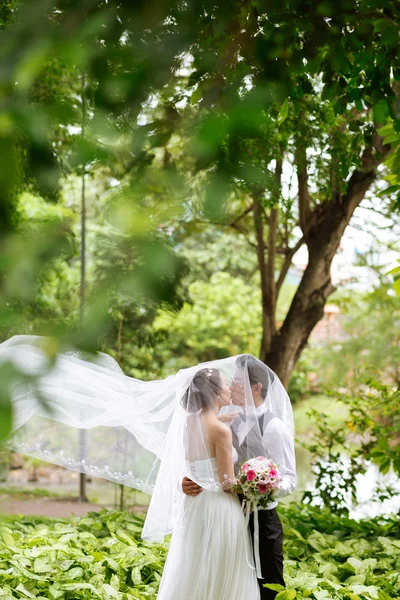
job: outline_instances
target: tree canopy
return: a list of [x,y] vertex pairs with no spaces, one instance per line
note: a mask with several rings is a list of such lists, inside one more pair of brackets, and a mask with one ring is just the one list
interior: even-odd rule
[[[20,255],[14,251],[20,237],[16,197],[26,188],[56,203],[66,174],[83,174],[92,182],[100,170],[106,182],[104,192],[113,198],[104,216],[113,228],[111,258],[100,276],[94,278],[85,332],[74,341],[92,343],[103,333],[109,306],[97,300],[116,287],[142,303],[145,299],[172,300],[181,269],[171,248],[194,231],[210,226],[232,229],[254,249],[259,272],[262,315],[261,355],[286,382],[333,289],[329,268],[353,213],[378,181],[389,180],[384,197],[388,210],[396,206],[399,187],[399,35],[400,19],[395,1],[267,1],[197,1],[155,0],[149,9],[145,2],[79,0],[40,0],[34,4],[18,1],[5,2],[0,15],[3,41],[0,52],[0,92],[2,100],[0,151],[3,168],[0,183],[4,261],[3,280],[19,272]],[[45,264],[63,254],[68,232],[60,223],[32,249],[31,292]],[[282,287],[296,251],[303,245],[308,249],[308,263],[285,319],[276,319],[276,308]],[[6,320],[17,318],[21,292],[4,284],[1,301]]]

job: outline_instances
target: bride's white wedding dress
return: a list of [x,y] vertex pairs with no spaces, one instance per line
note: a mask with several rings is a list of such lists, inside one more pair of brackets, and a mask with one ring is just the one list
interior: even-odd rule
[[[250,534],[246,526],[242,509],[237,496],[223,491],[203,491],[196,497],[185,496],[181,521],[173,533],[157,600],[260,600],[259,589],[253,563]],[[214,475],[218,481],[218,471],[216,458],[204,461],[198,460],[187,464],[189,469],[188,476],[202,477],[202,470],[206,471],[209,461],[213,462]]]

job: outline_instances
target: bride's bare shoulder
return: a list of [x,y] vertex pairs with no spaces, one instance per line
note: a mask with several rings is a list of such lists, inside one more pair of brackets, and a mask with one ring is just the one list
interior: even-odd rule
[[213,442],[216,444],[232,443],[232,433],[229,427],[225,424],[217,420],[210,425],[210,436]]

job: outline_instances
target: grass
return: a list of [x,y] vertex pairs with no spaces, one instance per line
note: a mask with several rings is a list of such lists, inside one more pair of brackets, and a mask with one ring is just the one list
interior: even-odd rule
[[296,436],[302,441],[310,436],[314,430],[315,420],[307,414],[313,408],[330,416],[333,425],[338,425],[346,419],[347,413],[346,407],[341,403],[337,402],[332,398],[326,395],[318,394],[300,401],[294,405],[293,409],[296,433]]
[[37,498],[58,498],[59,494],[46,489],[40,488],[33,488],[31,489],[15,487],[5,486],[0,486],[0,497],[5,495],[10,496],[16,499]]

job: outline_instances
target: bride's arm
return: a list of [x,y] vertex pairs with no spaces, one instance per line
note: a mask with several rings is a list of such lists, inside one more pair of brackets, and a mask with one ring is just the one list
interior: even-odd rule
[[224,491],[230,492],[232,487],[236,482],[233,463],[232,452],[232,432],[228,427],[222,424],[219,424],[215,429],[214,436],[214,440],[219,477],[220,483],[222,484]]

